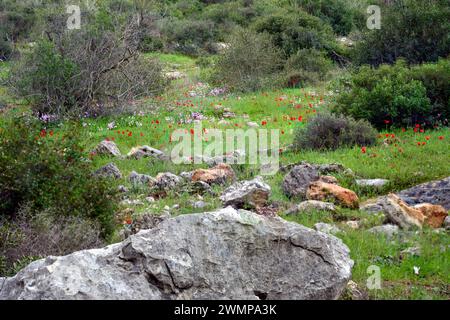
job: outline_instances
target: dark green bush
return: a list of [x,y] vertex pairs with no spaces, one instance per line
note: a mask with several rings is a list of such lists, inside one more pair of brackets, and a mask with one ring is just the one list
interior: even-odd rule
[[325,53],[314,49],[302,49],[288,59],[285,65],[285,73],[287,77],[287,84],[292,87],[303,86],[310,84],[315,84],[320,81],[324,80],[326,76],[332,68],[332,61],[327,57]]
[[253,91],[277,85],[277,79],[281,65],[281,55],[278,49],[273,45],[270,37],[266,34],[260,34],[246,30],[239,30],[230,38],[230,47],[220,55],[214,69],[214,75],[216,82],[224,85],[232,90],[243,91]]
[[296,10],[281,9],[274,13],[260,17],[255,21],[254,26],[255,30],[261,33],[265,32],[271,35],[275,46],[279,48],[284,54],[286,58],[298,52],[298,50],[311,48],[319,50],[323,50],[330,52],[334,50],[335,46],[335,38],[331,27],[319,18],[312,16],[300,9]]
[[364,29],[362,41],[358,41],[355,50],[355,61],[360,64],[369,64],[377,66],[385,63],[390,64],[394,63],[397,59],[402,58],[413,64],[431,61],[437,61],[439,57],[447,57],[450,53],[450,6],[448,0],[435,0],[431,1],[415,0],[405,0],[401,1],[395,1],[388,5],[382,6],[382,16],[381,29],[377,30],[372,30]]
[[342,35],[347,35],[353,29],[355,17],[357,11],[350,6],[348,1],[342,0],[295,0],[292,1],[295,5],[303,8],[310,14],[320,18],[331,25],[336,33]]
[[367,121],[361,120],[355,120],[352,118],[328,113],[319,114],[313,118],[303,127],[298,128],[295,133],[294,142],[294,146],[296,150],[300,150],[304,149],[311,150],[334,150],[342,147],[361,146],[368,146],[372,145],[376,142],[377,132]]
[[432,106],[428,121],[432,122],[436,121],[448,126],[448,119],[450,119],[450,59],[441,59],[435,64],[429,63],[411,67],[411,78],[422,82],[426,89],[428,98],[430,99]]
[[406,126],[422,122],[429,116],[432,109],[430,100],[427,96],[427,91],[425,86],[420,81],[411,79],[410,71],[404,61],[398,61],[394,66],[382,65],[377,69],[367,66],[362,67],[351,76],[348,82],[343,85],[340,89],[340,94],[337,99],[334,111],[352,116],[357,119],[365,119],[378,128],[385,128],[387,124],[397,126]]
[[208,52],[208,47],[216,40],[216,30],[214,22],[207,20],[173,20],[169,21],[166,21],[163,27],[163,33],[165,34],[167,45],[171,50],[182,53],[187,55],[196,56],[200,55],[205,52]]
[[14,217],[22,206],[26,204],[30,205],[32,210],[39,211],[49,208],[56,208],[55,215],[83,217],[99,223],[102,229],[102,235],[107,236],[114,230],[114,213],[116,206],[116,191],[107,180],[92,177],[92,166],[87,160],[78,139],[79,126],[72,126],[69,134],[62,135],[59,133],[43,129],[38,121],[28,117],[17,117],[4,120],[0,128],[0,215]]
[[0,61],[4,61],[9,59],[12,53],[12,46],[10,42],[4,39],[4,36],[3,38],[0,32]]

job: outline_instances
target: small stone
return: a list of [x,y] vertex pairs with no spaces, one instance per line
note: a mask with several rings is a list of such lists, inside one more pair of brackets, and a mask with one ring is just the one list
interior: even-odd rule
[[344,299],[353,300],[368,300],[369,298],[368,293],[359,288],[359,286],[354,281],[350,280],[347,284],[346,291],[344,295]]
[[155,184],[156,180],[152,177],[148,175],[142,174],[140,174],[134,171],[132,171],[129,176],[128,179],[133,186],[135,187],[148,186],[150,187]]
[[95,176],[107,178],[120,179],[122,178],[122,175],[120,171],[117,166],[113,163],[110,163],[102,167],[96,171],[94,173]]
[[358,221],[348,221],[347,220],[346,225],[349,227],[354,230],[356,230],[360,228],[360,222]]
[[93,149],[92,153],[94,153],[98,155],[111,156],[117,157],[122,155],[120,151],[114,141],[105,140],[101,142]]
[[169,172],[164,172],[166,173],[159,173],[156,178],[156,182],[155,184],[160,190],[169,191],[174,189],[180,185],[182,181],[182,178],[174,174]]
[[419,247],[410,247],[406,249],[401,251],[400,253],[400,257],[401,259],[405,259],[408,256],[415,256],[419,257],[421,254],[421,248]]
[[255,122],[247,122],[247,126],[252,128],[256,128],[259,127],[259,124]]
[[341,232],[341,231],[337,226],[325,223],[317,223],[314,225],[314,229],[320,232],[328,234],[336,235],[336,234]]
[[389,180],[381,179],[357,179],[356,182],[357,185],[361,187],[384,188],[389,182]]
[[235,208],[255,208],[262,207],[266,206],[271,192],[271,189],[269,185],[265,183],[261,177],[254,178],[256,179],[245,181],[241,181],[234,184],[225,190],[220,197],[220,200],[223,202],[224,206],[231,206]]
[[162,160],[166,158],[165,153],[157,149],[147,146],[143,145],[145,146],[140,146],[132,148],[130,152],[127,155],[128,158],[130,158],[138,160],[142,158],[153,157],[153,158],[157,158]]
[[377,226],[372,228],[367,231],[371,233],[387,236],[385,237],[390,238],[391,238],[398,234],[399,232],[399,228],[397,225],[389,224],[385,224],[387,225]]
[[152,203],[154,203],[155,202],[155,198],[150,196],[145,198],[147,202]]
[[335,212],[336,208],[334,204],[332,203],[324,202],[313,200],[307,200],[309,201],[304,201],[290,209],[286,214],[296,214],[304,212],[319,211]]
[[330,184],[333,184],[338,185],[338,179],[333,176],[320,176],[319,181]]
[[444,221],[444,226],[448,231],[450,228],[450,216],[447,216]]
[[123,185],[119,185],[118,187],[118,191],[121,193],[128,193],[129,191],[129,189]]
[[207,206],[207,202],[206,204],[205,202],[200,200],[201,201],[196,201],[192,203],[192,205],[193,207],[198,209],[203,208],[205,208]]

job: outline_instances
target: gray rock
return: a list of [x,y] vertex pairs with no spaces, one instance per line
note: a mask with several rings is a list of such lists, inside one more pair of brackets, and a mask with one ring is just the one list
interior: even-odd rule
[[378,200],[378,204],[382,206],[383,212],[386,216],[389,222],[394,223],[403,229],[417,228],[421,228],[423,222],[416,216],[413,214],[418,214],[423,217],[420,211],[416,209],[408,207],[400,198],[393,194],[389,194],[388,196],[380,197]]
[[232,206],[235,208],[255,208],[262,207],[266,205],[271,192],[270,186],[265,183],[261,177],[258,177],[254,179],[249,181],[243,181],[237,182],[225,190],[220,197],[220,200],[223,202],[224,206]]
[[128,158],[138,159],[145,158],[149,157],[156,158],[163,160],[164,160],[168,159],[164,152],[160,150],[144,145],[145,146],[140,146],[133,148],[132,149],[127,155]]
[[151,186],[155,184],[156,182],[156,180],[152,177],[148,175],[142,174],[140,174],[134,171],[132,171],[129,176],[128,179],[132,185],[136,187],[145,186]]
[[419,257],[421,254],[421,248],[418,246],[414,247],[410,247],[406,249],[401,251],[400,253],[400,257],[403,259],[407,257],[408,256],[415,256]]
[[410,205],[415,205],[423,203],[428,203],[436,205],[442,205],[445,209],[450,210],[450,177],[447,178],[422,184],[400,192],[396,194],[405,202]]
[[339,239],[275,217],[271,218],[262,217],[247,211],[226,208],[219,211],[201,214],[183,215],[163,221],[153,228],[131,236],[123,242],[100,249],[84,250],[61,257],[49,257],[32,263],[23,269],[15,276],[7,279],[0,291],[0,299],[38,300],[89,299],[175,300],[190,299],[257,299],[263,297],[267,299],[335,299],[339,298],[351,276],[352,261],[349,255],[349,250]]
[[118,187],[118,191],[121,193],[128,193],[129,191],[129,189],[123,185],[119,185]]
[[311,182],[313,182],[319,179],[319,173],[317,169],[313,166],[308,164],[296,166],[285,176],[282,186],[284,192],[287,196],[292,197],[299,197],[305,199],[308,188]]
[[381,204],[375,203],[369,203],[361,205],[360,210],[372,214],[379,213],[383,213],[383,208]]
[[325,223],[317,223],[314,225],[314,229],[318,231],[323,233],[335,235],[336,234],[342,232],[339,228],[334,225],[329,224]]
[[179,186],[182,182],[182,178],[174,174],[169,172],[164,172],[166,173],[159,173],[156,178],[156,186],[161,190],[169,191]]
[[385,224],[387,225],[377,226],[372,228],[368,230],[368,232],[380,235],[383,235],[387,237],[387,238],[391,238],[398,234],[399,232],[399,228],[397,225],[389,224]]
[[384,188],[382,187],[386,186],[389,182],[389,180],[383,179],[357,179],[356,182],[357,185],[361,187]]
[[97,145],[92,152],[98,154],[96,155],[112,156],[116,157],[121,156],[121,153],[116,144],[112,141],[104,140]]
[[201,200],[197,201],[193,201],[192,204],[193,208],[205,208],[207,205],[208,204]]
[[102,167],[96,171],[94,173],[95,176],[110,178],[117,179],[121,179],[122,177],[122,175],[120,171],[117,166],[113,163],[110,163]]
[[450,216],[447,216],[444,221],[443,227],[448,230],[450,229]]
[[332,203],[325,202],[313,200],[307,200],[309,201],[304,201],[288,210],[285,214],[296,214],[304,212],[319,211],[335,212],[336,208],[334,204]]

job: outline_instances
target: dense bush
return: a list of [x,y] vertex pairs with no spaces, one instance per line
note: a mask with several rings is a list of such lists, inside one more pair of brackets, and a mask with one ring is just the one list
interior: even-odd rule
[[55,209],[47,209],[37,213],[25,204],[19,211],[14,219],[8,219],[4,217],[0,217],[0,276],[11,276],[32,261],[40,258],[44,258],[51,255],[56,256],[62,256],[76,251],[94,248],[103,246],[104,242],[100,235],[100,228],[98,223],[82,217],[70,216],[59,216]]
[[196,56],[209,51],[210,44],[214,42],[216,37],[216,34],[214,22],[207,20],[173,20],[164,24],[163,31],[166,37],[167,44],[169,48],[174,50],[174,51],[189,55]]
[[342,0],[296,0],[292,1],[294,5],[299,6],[306,10],[310,14],[320,18],[331,25],[336,33],[342,35],[346,35],[351,32],[354,26],[355,15],[357,15],[357,11],[349,5],[348,1]]
[[325,53],[314,49],[302,49],[288,59],[285,65],[285,74],[287,77],[287,84],[292,87],[303,86],[310,84],[314,84],[325,79],[326,76],[332,67],[332,61],[327,57]]
[[295,133],[294,142],[295,149],[300,150],[304,149],[325,150],[333,150],[342,147],[349,147],[357,145],[362,146],[370,146],[376,142],[377,131],[367,122],[363,120],[358,121],[351,118],[327,113],[323,113],[316,116],[309,121],[306,126],[298,128]]
[[341,92],[337,99],[336,111],[353,116],[358,119],[366,119],[379,128],[384,128],[386,124],[398,126],[428,122],[443,121],[442,117],[448,115],[448,81],[450,72],[448,61],[442,61],[438,65],[430,64],[416,67],[409,69],[404,61],[400,60],[394,65],[383,65],[376,69],[365,66],[351,76],[349,80],[340,88]]
[[28,204],[33,211],[39,211],[50,208],[55,209],[55,215],[64,216],[84,217],[100,224],[103,236],[108,236],[114,229],[114,213],[116,205],[115,191],[108,181],[103,179],[93,179],[92,174],[92,166],[86,159],[78,140],[79,127],[75,126],[70,130],[71,134],[62,135],[52,131],[43,129],[38,121],[28,117],[17,117],[4,120],[0,128],[0,216],[14,217],[23,205]]
[[270,37],[266,34],[260,34],[245,30],[239,30],[230,38],[230,47],[221,54],[215,66],[214,73],[215,80],[226,86],[231,90],[246,91],[253,91],[276,85],[276,79],[281,66],[281,55],[278,49],[273,45]]
[[4,61],[9,59],[12,53],[12,46],[10,42],[6,40],[5,39],[0,32],[0,61]]
[[310,15],[302,10],[296,10],[290,11],[286,9],[281,9],[274,13],[260,17],[254,22],[254,27],[257,32],[265,32],[271,35],[275,46],[277,47],[288,57],[296,53],[298,50],[310,48],[331,52],[335,47],[335,39],[331,27],[318,18]]
[[401,57],[405,58],[410,63],[419,63],[429,61],[437,61],[439,57],[445,57],[450,54],[450,21],[448,18],[450,15],[450,6],[448,0],[434,0],[430,1],[416,0],[406,0],[402,1],[396,1],[388,5],[382,6],[382,21],[381,29],[372,31],[365,29],[362,41],[358,42],[355,51],[355,61],[360,64],[364,64],[379,65],[385,63],[391,64]]
[[411,67],[411,79],[417,80],[422,82],[426,89],[428,98],[430,99],[432,106],[428,121],[432,122],[436,121],[442,123],[440,124],[448,125],[448,119],[450,119],[450,59],[441,59],[435,64],[429,63]]

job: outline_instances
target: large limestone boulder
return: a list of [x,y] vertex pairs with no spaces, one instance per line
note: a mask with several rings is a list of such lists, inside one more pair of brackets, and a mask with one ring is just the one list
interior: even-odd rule
[[4,279],[0,285],[0,299],[256,299],[260,298],[275,299],[335,299],[339,298],[351,276],[352,261],[349,256],[349,250],[339,239],[284,220],[278,217],[266,218],[247,211],[238,211],[229,207],[215,212],[180,216],[162,221],[152,229],[144,230],[122,242],[100,249],[81,251],[62,257],[50,257],[32,263],[13,277]]
[[94,172],[94,176],[108,178],[117,179],[121,179],[122,177],[122,175],[118,167],[113,163],[110,163],[106,165],[98,169],[98,170]]
[[443,207],[439,205],[434,205],[426,203],[423,204],[416,205],[412,208],[420,210],[419,211],[425,216],[425,224],[433,228],[439,228],[443,225],[445,220],[448,215],[448,214],[447,210]]

